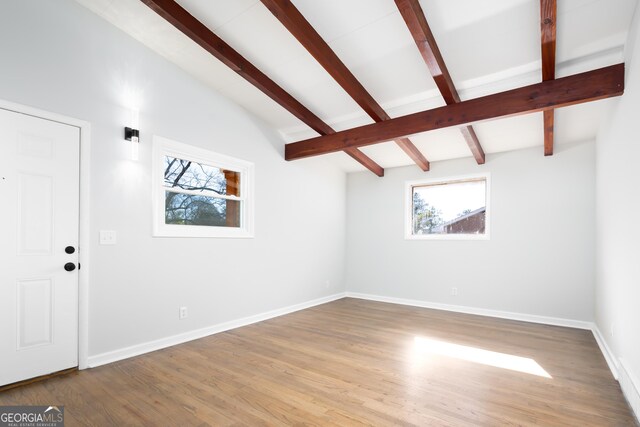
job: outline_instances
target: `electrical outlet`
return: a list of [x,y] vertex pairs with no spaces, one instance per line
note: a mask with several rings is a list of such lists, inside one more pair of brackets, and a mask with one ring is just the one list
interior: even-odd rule
[[453,296],[457,296],[458,294],[458,288],[456,287],[452,287],[451,290],[451,295]]
[[614,325],[612,322],[610,329],[610,334],[612,338],[614,335]]
[[99,233],[99,241],[100,245],[115,245],[116,243],[116,231],[110,230],[101,230]]
[[325,282],[325,288],[329,288],[330,286],[330,282],[331,281],[327,280]]
[[188,311],[187,307],[180,307],[179,310],[179,319],[182,320],[188,317]]

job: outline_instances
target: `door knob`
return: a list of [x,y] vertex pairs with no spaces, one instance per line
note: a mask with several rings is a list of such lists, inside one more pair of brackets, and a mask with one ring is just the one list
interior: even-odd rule
[[69,272],[74,271],[76,268],[75,264],[70,262],[64,265],[64,269]]
[[75,248],[72,246],[67,246],[65,249],[65,253],[69,254],[73,254],[75,252]]

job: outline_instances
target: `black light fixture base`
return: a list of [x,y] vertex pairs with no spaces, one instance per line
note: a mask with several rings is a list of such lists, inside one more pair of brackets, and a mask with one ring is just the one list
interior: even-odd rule
[[130,141],[134,138],[136,138],[136,141],[139,141],[139,130],[128,127],[125,127],[124,136],[125,140]]

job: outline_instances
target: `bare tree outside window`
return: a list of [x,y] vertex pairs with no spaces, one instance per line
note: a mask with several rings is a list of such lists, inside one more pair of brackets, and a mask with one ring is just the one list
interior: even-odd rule
[[240,201],[227,198],[224,196],[240,196],[240,173],[188,160],[165,156],[164,161],[165,213],[165,223],[169,224],[240,227]]
[[153,237],[228,238],[254,238],[254,163],[159,136],[154,134],[152,152],[153,204]]

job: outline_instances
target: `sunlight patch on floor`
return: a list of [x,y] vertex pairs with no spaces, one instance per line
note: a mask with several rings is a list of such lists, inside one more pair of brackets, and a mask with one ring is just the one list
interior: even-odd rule
[[552,378],[535,360],[528,358],[461,345],[450,343],[443,341],[416,336],[414,339],[414,346],[413,350],[416,356],[423,355],[438,355],[481,364],[494,367],[520,372],[547,378]]

